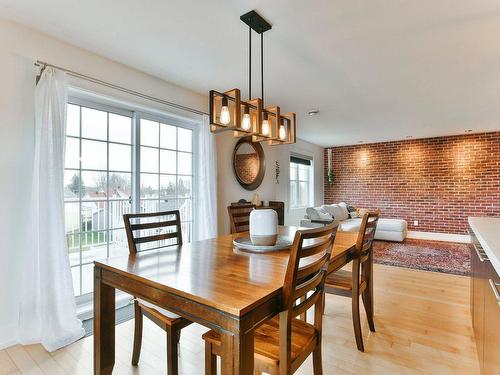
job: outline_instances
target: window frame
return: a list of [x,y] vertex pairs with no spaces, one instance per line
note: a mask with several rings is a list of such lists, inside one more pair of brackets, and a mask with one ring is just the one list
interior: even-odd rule
[[[302,209],[314,206],[314,158],[311,156],[298,154],[294,153],[290,153],[288,161],[289,161],[289,196],[290,208],[291,210],[298,209]],[[299,167],[300,169],[301,164],[292,162],[291,157],[299,158],[310,161],[311,165],[307,166],[308,172],[307,180],[300,180],[299,175],[300,177]],[[299,186],[301,182],[307,182],[307,202],[302,205],[293,205],[292,203],[295,199],[295,202],[299,202],[300,192]],[[296,165],[296,171],[295,176],[290,176],[291,168],[292,164]],[[292,187],[291,189],[292,182],[296,182],[295,197],[292,197]]]
[[[97,171],[106,173],[108,186],[109,188],[109,174],[116,171],[109,169],[109,148],[110,144],[126,145],[131,147],[131,167],[129,172],[131,177],[130,212],[140,212],[140,178],[141,173],[140,166],[140,120],[145,119],[174,126],[179,128],[192,130],[191,191],[192,210],[191,215],[191,237],[197,222],[194,208],[197,200],[197,191],[198,177],[196,160],[198,147],[199,135],[201,120],[172,114],[153,108],[147,108],[143,106],[137,106],[87,92],[81,91],[77,88],[70,88],[67,103],[119,115],[131,117],[131,131],[130,144],[109,140],[109,114],[107,118],[106,140],[82,137],[82,113],[80,109],[79,136],[65,135],[67,137],[79,140],[79,168],[68,168],[64,165],[64,170],[78,171],[81,180],[83,171],[92,170],[82,168],[82,140],[100,141],[106,143],[107,152],[106,169]],[[93,262],[82,263],[82,245],[80,236],[79,247],[79,263],[72,266],[80,268],[79,277],[79,294],[75,295],[78,307],[90,303],[94,292],[82,293],[83,283],[83,274],[82,267]],[[110,228],[110,202],[114,200],[107,195],[105,200],[95,200],[95,202],[106,202],[106,213],[105,228],[98,233],[104,232],[106,237],[106,253],[109,257],[110,248],[109,244],[111,231],[123,229],[125,227]],[[82,202],[86,202],[79,193],[78,200],[73,203],[78,203],[79,233],[82,233],[81,220]],[[176,169],[176,185],[179,176]],[[155,174],[161,175],[159,171]],[[176,152],[178,152],[176,143]],[[93,233],[97,231],[89,231]]]

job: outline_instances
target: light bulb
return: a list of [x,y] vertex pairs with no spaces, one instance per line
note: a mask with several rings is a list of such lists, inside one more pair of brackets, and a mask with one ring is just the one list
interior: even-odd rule
[[251,128],[251,124],[250,115],[247,113],[246,112],[243,116],[241,127],[245,130],[249,130]]
[[248,105],[245,105],[244,108],[244,112],[242,121],[241,128],[248,131],[251,127],[251,122],[250,118],[249,109]]
[[269,134],[270,128],[269,121],[266,119],[264,119],[262,123],[262,133],[264,136],[268,136]]
[[228,105],[228,101],[226,97],[225,96],[222,100],[222,106],[221,110],[220,119],[221,124],[225,125],[229,124],[231,120]]
[[280,124],[279,131],[279,137],[281,140],[285,140],[287,135],[286,132],[285,126],[282,124],[281,126]]

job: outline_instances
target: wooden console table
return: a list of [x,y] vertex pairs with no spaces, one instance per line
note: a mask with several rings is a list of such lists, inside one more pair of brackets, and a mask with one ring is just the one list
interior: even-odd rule
[[[265,205],[257,206],[256,209],[272,209],[276,211],[278,215],[278,225],[284,225],[284,216],[285,206],[284,202],[280,201],[269,201],[268,205],[264,206]],[[232,205],[230,206],[235,206],[246,205],[251,204],[251,202],[240,203],[238,202],[234,202],[230,204]]]

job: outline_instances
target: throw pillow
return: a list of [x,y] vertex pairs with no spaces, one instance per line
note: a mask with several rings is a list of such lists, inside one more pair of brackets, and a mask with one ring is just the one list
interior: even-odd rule
[[345,202],[341,202],[338,204],[341,209],[342,209],[342,218],[341,216],[340,220],[344,220],[349,219],[350,215],[349,216],[349,212],[347,208],[347,204]]
[[345,213],[343,208],[337,204],[334,204],[330,205],[323,205],[322,208],[331,215],[334,220],[342,221],[347,219],[349,218],[348,214]]
[[347,207],[347,208],[349,212],[350,213],[355,212],[358,210],[353,206],[348,204]]
[[320,219],[320,217],[316,209],[312,207],[308,207],[306,210],[306,213],[309,219],[312,220],[316,220]]
[[317,207],[316,210],[320,218],[320,220],[329,220],[329,221],[333,220],[332,216],[322,207]]

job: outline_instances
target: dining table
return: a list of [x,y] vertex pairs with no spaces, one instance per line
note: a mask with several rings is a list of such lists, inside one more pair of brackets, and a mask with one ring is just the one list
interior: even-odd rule
[[[115,289],[120,290],[142,299],[220,333],[222,344],[221,368],[223,374],[249,375],[254,373],[254,329],[280,312],[283,284],[289,256],[289,250],[264,253],[243,252],[233,247],[233,240],[249,233],[238,233],[205,240],[158,248],[124,256],[108,258],[94,262],[94,375],[112,374],[115,360]],[[340,268],[351,260],[355,247],[357,232],[337,232],[329,266],[330,271]],[[292,239],[299,228],[290,226],[279,226],[279,233]]]

